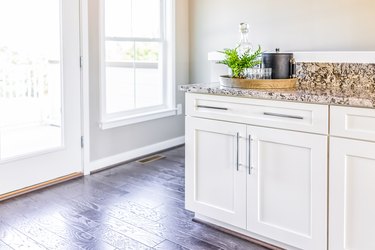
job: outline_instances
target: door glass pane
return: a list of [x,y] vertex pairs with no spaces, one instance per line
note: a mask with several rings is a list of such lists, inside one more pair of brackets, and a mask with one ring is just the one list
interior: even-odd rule
[[61,92],[60,35],[60,0],[10,0],[8,1],[0,1],[0,160],[6,159],[58,147],[62,145]]

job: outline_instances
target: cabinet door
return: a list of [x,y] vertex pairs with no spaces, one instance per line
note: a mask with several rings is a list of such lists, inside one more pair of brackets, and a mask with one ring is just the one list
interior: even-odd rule
[[252,166],[251,172],[248,172],[247,206],[248,210],[247,215],[247,229],[252,232],[282,242],[291,246],[303,249],[321,250],[327,248],[327,137],[319,135],[248,126],[248,137],[251,137],[248,155]]
[[329,250],[341,250],[345,249],[358,250],[366,250],[375,249],[375,143],[357,141],[346,139],[332,138],[330,145],[330,186],[329,227]]
[[186,120],[186,207],[190,210],[209,217],[241,228],[246,228],[246,169],[244,166],[246,163],[246,126],[238,124],[210,120],[197,118],[187,117]]

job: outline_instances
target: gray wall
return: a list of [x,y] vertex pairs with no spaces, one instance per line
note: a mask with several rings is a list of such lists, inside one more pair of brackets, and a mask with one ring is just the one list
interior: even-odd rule
[[[89,21],[90,25],[89,29],[90,77],[90,155],[91,161],[108,157],[160,142],[179,137],[184,135],[184,115],[165,118],[137,124],[106,130],[101,130],[98,125],[100,119],[99,104],[99,50],[98,19],[98,0],[89,0]],[[176,12],[177,21],[176,26],[177,33],[176,42],[177,50],[176,61],[176,70],[177,84],[185,84],[189,83],[189,67],[188,8],[188,0],[177,0],[176,3],[177,14]],[[184,95],[177,90],[177,103],[184,103]]]
[[259,0],[189,0],[190,26],[190,79],[192,83],[209,81],[209,64],[207,60],[207,52],[220,50],[226,47],[234,47],[239,39],[238,26],[239,22],[246,22],[250,24],[252,41],[254,45],[260,44],[264,50],[273,50],[278,47],[285,51],[317,51],[342,50],[346,51],[361,50],[375,50],[375,0]]

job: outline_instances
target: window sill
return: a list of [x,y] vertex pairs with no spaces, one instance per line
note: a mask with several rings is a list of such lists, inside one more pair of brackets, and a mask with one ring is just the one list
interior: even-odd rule
[[145,113],[123,117],[121,118],[102,121],[99,123],[99,127],[103,130],[129,125],[143,122],[158,119],[177,115],[177,109],[175,108],[169,108],[171,109],[166,109]]

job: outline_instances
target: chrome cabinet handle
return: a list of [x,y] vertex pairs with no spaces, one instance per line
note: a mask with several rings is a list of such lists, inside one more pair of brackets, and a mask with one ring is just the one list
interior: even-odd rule
[[252,173],[252,163],[251,165],[252,161],[251,146],[252,137],[250,134],[248,140],[249,140],[249,144],[247,145],[249,145],[249,149],[248,153],[249,155],[248,154],[249,160],[249,175],[253,174]]
[[296,119],[303,120],[304,118],[305,117],[299,116],[297,116],[282,114],[267,112],[262,113],[267,116],[272,116],[286,118]]
[[236,167],[238,172],[239,170],[239,134],[238,132],[236,136],[237,141],[237,145],[236,160]]
[[209,106],[203,105],[198,105],[195,107],[200,108],[212,109],[219,110],[228,110],[228,108],[220,107]]

